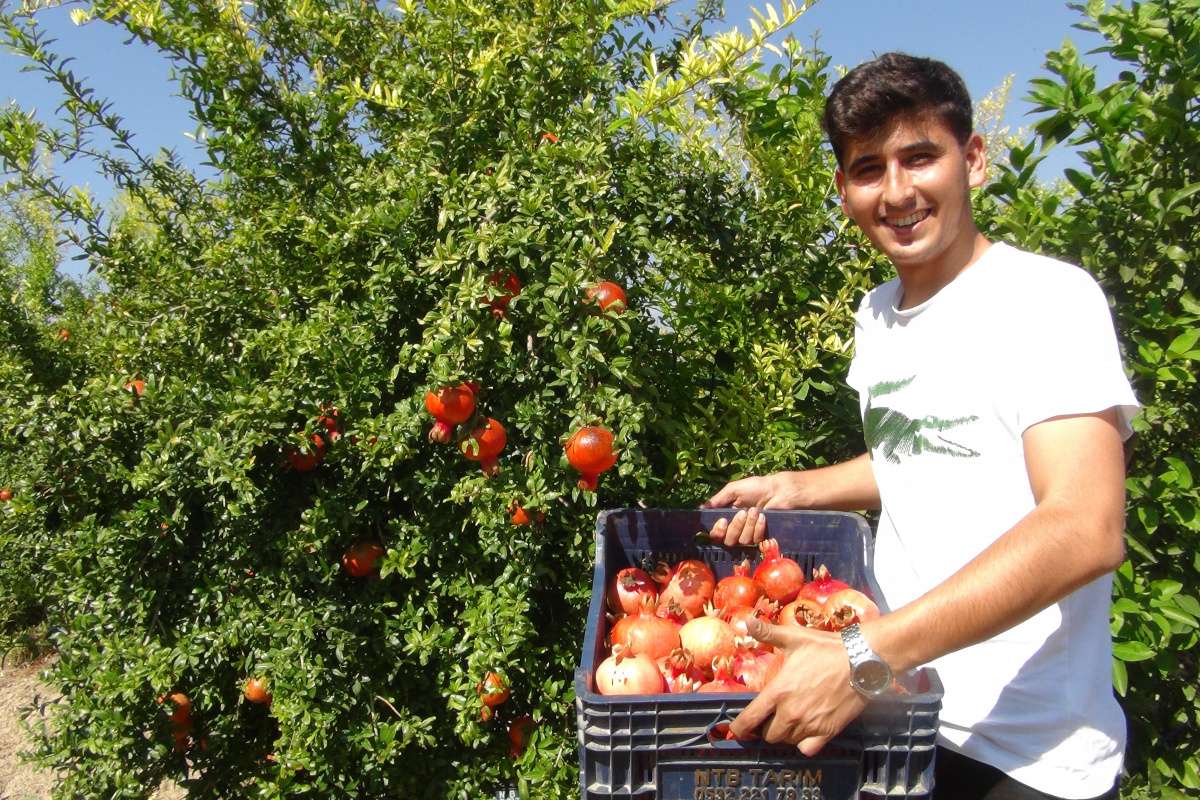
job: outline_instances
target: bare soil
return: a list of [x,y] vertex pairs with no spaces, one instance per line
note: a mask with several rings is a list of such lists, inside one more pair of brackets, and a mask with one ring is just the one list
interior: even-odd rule
[[[14,666],[10,666],[0,669],[0,800],[50,800],[54,779],[53,773],[39,770],[24,761],[18,753],[32,747],[21,721],[31,712],[31,705],[36,702],[39,708],[57,698],[57,694],[39,680],[39,673],[52,662],[53,656]],[[155,800],[182,800],[186,794],[173,784],[164,784],[155,795]]]
[[49,800],[54,781],[52,774],[36,770],[21,759],[18,753],[29,748],[30,744],[20,721],[36,697],[40,704],[55,697],[37,677],[48,662],[44,659],[0,670],[0,800]]

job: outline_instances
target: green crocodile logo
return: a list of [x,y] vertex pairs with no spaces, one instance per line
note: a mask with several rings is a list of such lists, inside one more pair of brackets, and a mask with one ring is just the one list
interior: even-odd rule
[[924,452],[941,454],[959,458],[979,457],[979,452],[944,437],[941,433],[976,420],[977,415],[944,420],[929,416],[914,420],[900,412],[886,407],[876,407],[872,404],[879,397],[893,393],[908,385],[915,379],[915,375],[906,379],[889,382],[881,382],[869,387],[867,405],[864,414],[864,432],[867,445],[872,452],[878,451],[887,461],[899,464],[902,456],[918,455]]

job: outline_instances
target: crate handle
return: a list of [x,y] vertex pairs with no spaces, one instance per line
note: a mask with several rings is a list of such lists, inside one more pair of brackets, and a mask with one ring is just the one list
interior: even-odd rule
[[729,722],[720,722],[715,724],[709,729],[707,737],[709,741],[714,747],[730,749],[742,749],[746,743],[761,739],[757,734],[751,734],[748,738],[738,739],[732,735]]

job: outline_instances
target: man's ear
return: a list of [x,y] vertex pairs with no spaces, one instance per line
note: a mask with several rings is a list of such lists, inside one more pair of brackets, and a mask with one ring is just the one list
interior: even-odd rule
[[840,201],[841,208],[844,214],[848,217],[850,216],[846,200],[845,177],[844,173],[840,165],[835,172],[835,182]]
[[973,132],[964,147],[964,153],[968,170],[969,187],[973,189],[983,186],[987,179],[987,150],[982,135],[977,132]]

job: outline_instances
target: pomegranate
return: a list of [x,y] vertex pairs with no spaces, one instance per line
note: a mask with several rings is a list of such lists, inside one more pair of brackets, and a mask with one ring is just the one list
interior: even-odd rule
[[265,705],[270,705],[272,701],[272,696],[266,687],[265,681],[257,677],[251,677],[245,682],[244,689],[244,696],[250,703]]
[[552,132],[543,132],[540,141],[544,143],[544,142],[548,142],[552,144],[557,144],[559,141],[559,137]]
[[8,502],[12,500],[13,493],[10,487],[0,488],[0,502]]
[[477,693],[483,706],[493,709],[507,701],[510,696],[510,690],[502,677],[496,673],[489,671],[477,686]]
[[318,419],[318,424],[323,427],[330,442],[336,443],[342,437],[342,429],[339,409],[335,407],[323,406],[321,414]]
[[350,576],[358,578],[365,577],[374,573],[377,569],[378,562],[385,552],[382,546],[376,542],[366,541],[361,541],[353,544],[344,553],[341,560],[342,567]]
[[603,695],[633,695],[662,693],[665,688],[665,681],[655,661],[647,656],[627,654],[624,648],[618,645],[613,647],[613,653],[597,667],[595,678],[597,689]]
[[523,506],[516,505],[512,507],[510,521],[515,526],[527,526],[533,523],[530,516]]
[[733,672],[735,678],[744,684],[750,691],[759,692],[778,673],[783,664],[784,654],[760,643],[752,637],[739,637],[736,641],[736,651]]
[[770,599],[781,604],[791,602],[801,590],[804,585],[803,571],[795,561],[781,555],[778,541],[774,539],[765,539],[759,546],[763,557],[754,574],[754,579],[763,586],[765,595]]
[[813,599],[802,596],[798,596],[795,600],[788,604],[779,613],[779,624],[813,628],[823,630],[829,630],[829,622],[825,605]]
[[680,562],[672,568],[664,562],[659,563],[653,575],[654,579],[663,587],[660,593],[660,602],[667,603],[674,601],[680,606],[690,619],[703,614],[706,605],[713,599],[716,582],[715,577],[708,565],[701,561],[688,559]]
[[139,379],[135,379],[125,383],[124,387],[126,391],[131,392],[134,396],[139,398],[144,394],[145,388],[145,384],[143,380]]
[[627,298],[624,289],[619,285],[610,281],[602,281],[587,289],[586,294],[588,301],[595,301],[602,311],[607,311],[611,308],[614,313],[621,313],[627,308]]
[[642,599],[646,597],[658,598],[658,587],[646,572],[636,567],[628,567],[618,571],[609,582],[606,598],[608,608],[614,612],[622,612],[626,614],[636,613],[641,607]]
[[656,614],[662,618],[667,619],[679,626],[681,626],[691,618],[675,599],[670,599],[664,602],[660,598],[660,602]]
[[499,471],[498,464],[498,457],[506,443],[506,431],[502,424],[489,416],[484,425],[476,428],[462,444],[462,452],[468,459],[479,462],[482,470],[489,476],[494,475]]
[[827,599],[825,606],[829,622],[829,628],[836,631],[855,623],[860,623],[878,618],[880,614],[878,606],[863,593],[851,588],[847,588],[836,592]]
[[508,271],[497,271],[490,275],[488,281],[492,286],[502,288],[505,293],[498,294],[490,300],[485,297],[480,302],[484,305],[490,306],[492,315],[498,319],[504,318],[509,304],[513,298],[520,294],[522,283],[515,273]]
[[318,434],[313,433],[310,437],[310,447],[306,452],[290,445],[286,449],[286,457],[291,468],[299,472],[308,472],[316,468],[323,458],[326,450],[325,440]]
[[750,563],[748,558],[734,568],[734,574],[723,579],[717,584],[714,596],[714,603],[718,609],[730,613],[739,608],[752,608],[763,595],[763,587],[750,577]]
[[703,693],[746,692],[748,688],[737,680],[733,673],[734,667],[734,660],[733,655],[717,657],[712,663],[712,669],[714,676],[713,680],[701,685],[697,691]]
[[665,657],[673,650],[681,646],[681,628],[674,623],[656,615],[658,602],[656,598],[646,596],[642,598],[641,604],[637,611],[620,619],[611,630],[610,639],[614,646],[621,644],[630,655],[644,654],[655,660]]
[[509,741],[509,756],[515,759],[520,757],[525,751],[534,729],[534,722],[527,713],[516,718],[510,723],[507,734]]
[[471,417],[475,409],[475,393],[465,383],[454,387],[442,387],[437,393],[427,392],[424,399],[425,407],[436,421],[429,433],[429,440],[444,444],[449,442],[453,436],[454,426],[463,423]]
[[691,653],[684,648],[680,647],[675,649],[667,656],[659,660],[659,667],[670,693],[688,693],[696,691],[706,678],[703,672],[695,664]]
[[70,332],[67,328],[63,328],[58,331],[57,337],[59,341],[65,342],[70,339]]
[[193,726],[192,703],[189,697],[181,692],[174,692],[164,696],[160,696],[156,701],[160,704],[170,702],[169,720],[176,733],[183,732],[190,732]]
[[801,591],[801,596],[814,600],[823,606],[830,596],[839,591],[848,588],[847,584],[832,577],[826,565],[822,564],[813,571],[813,579],[806,584]]
[[706,613],[687,622],[679,631],[679,637],[683,647],[691,653],[696,663],[706,674],[710,674],[714,658],[731,657],[735,654],[735,643],[736,635],[732,627],[720,617],[717,609],[710,604],[706,609]]
[[582,475],[577,485],[582,489],[593,492],[597,490],[599,475],[611,468],[617,462],[617,455],[613,450],[613,434],[608,429],[601,426],[586,426],[576,431],[569,439],[565,446],[566,455],[570,465]]
[[732,612],[725,615],[727,620],[739,636],[745,636],[749,635],[746,623],[748,619],[753,618],[769,623],[774,622],[779,612],[779,605],[762,596],[753,607],[745,607],[736,609]]

